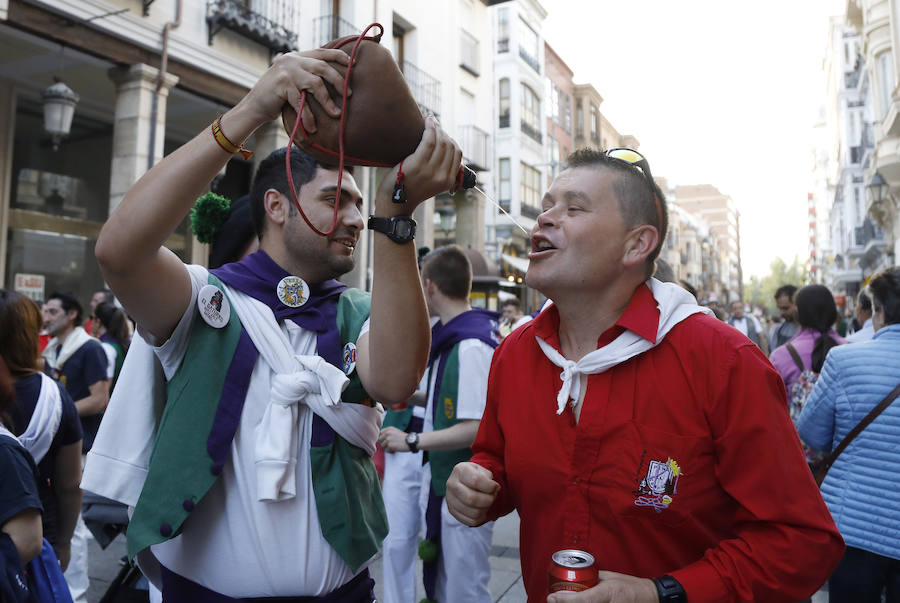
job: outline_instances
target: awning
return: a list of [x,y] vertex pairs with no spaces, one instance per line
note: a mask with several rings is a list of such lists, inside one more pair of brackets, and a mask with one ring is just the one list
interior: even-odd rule
[[530,261],[526,258],[522,258],[506,254],[502,254],[502,259],[513,267],[520,272],[527,272],[529,265]]

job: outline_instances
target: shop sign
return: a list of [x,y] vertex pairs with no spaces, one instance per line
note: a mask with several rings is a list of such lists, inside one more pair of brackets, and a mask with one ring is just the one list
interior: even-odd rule
[[19,293],[24,295],[38,302],[43,301],[45,288],[45,279],[44,275],[34,274],[16,273],[14,280],[14,290]]

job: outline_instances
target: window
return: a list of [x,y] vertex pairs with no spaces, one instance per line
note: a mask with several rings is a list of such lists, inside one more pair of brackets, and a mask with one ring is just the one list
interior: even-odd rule
[[498,12],[498,24],[497,47],[497,53],[509,52],[509,8],[501,8]]
[[460,29],[460,67],[464,69],[473,75],[478,76],[480,72],[479,63],[479,41],[467,31]]
[[519,55],[525,62],[537,72],[540,73],[539,54],[539,41],[536,32],[520,17],[518,33]]
[[533,218],[537,216],[540,212],[540,201],[541,197],[540,188],[540,172],[536,169],[523,162],[521,164],[521,206],[520,213]]
[[555,178],[560,168],[560,146],[557,140],[548,136],[550,140],[550,165],[551,171],[548,175],[548,186],[550,181]]
[[565,115],[564,128],[571,136],[572,132],[572,99],[569,95],[565,95]]
[[591,139],[596,142],[599,140],[599,113],[597,107],[593,104],[591,104],[590,109],[590,129]]
[[508,211],[510,209],[511,189],[510,158],[501,158],[498,165],[499,183],[499,202],[502,208]]
[[504,78],[499,81],[499,128],[509,127],[510,123],[510,79]]
[[883,118],[886,116],[891,103],[892,94],[895,86],[895,76],[891,52],[885,52],[876,57],[876,68],[880,93],[879,95],[881,116]]
[[578,106],[576,110],[576,137],[584,137],[584,126],[583,103],[579,101]]
[[856,212],[856,221],[859,225],[862,223],[865,215],[862,204],[862,200],[861,189],[860,187],[853,187]]
[[550,100],[550,117],[555,123],[560,124],[562,123],[561,118],[562,114],[560,104],[561,106],[561,93],[558,87],[555,83],[551,82],[549,94]]
[[521,131],[539,143],[541,142],[541,130],[539,121],[540,113],[540,100],[536,93],[529,87],[522,82],[521,87]]

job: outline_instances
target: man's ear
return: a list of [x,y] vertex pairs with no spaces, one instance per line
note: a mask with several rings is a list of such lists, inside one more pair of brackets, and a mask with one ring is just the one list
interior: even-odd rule
[[274,189],[269,189],[265,192],[263,201],[265,213],[268,220],[280,225],[286,224],[290,211],[290,200],[278,191]]
[[645,263],[647,258],[656,247],[659,241],[659,235],[657,230],[654,226],[645,224],[635,228],[627,235],[626,239],[623,259],[623,263],[627,266],[631,266]]

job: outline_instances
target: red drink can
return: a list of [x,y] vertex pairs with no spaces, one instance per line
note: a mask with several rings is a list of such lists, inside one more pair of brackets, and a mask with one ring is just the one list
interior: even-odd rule
[[598,572],[594,567],[595,559],[591,554],[580,550],[568,549],[559,551],[552,555],[549,570],[549,593],[561,591],[583,591],[597,585],[599,581]]

